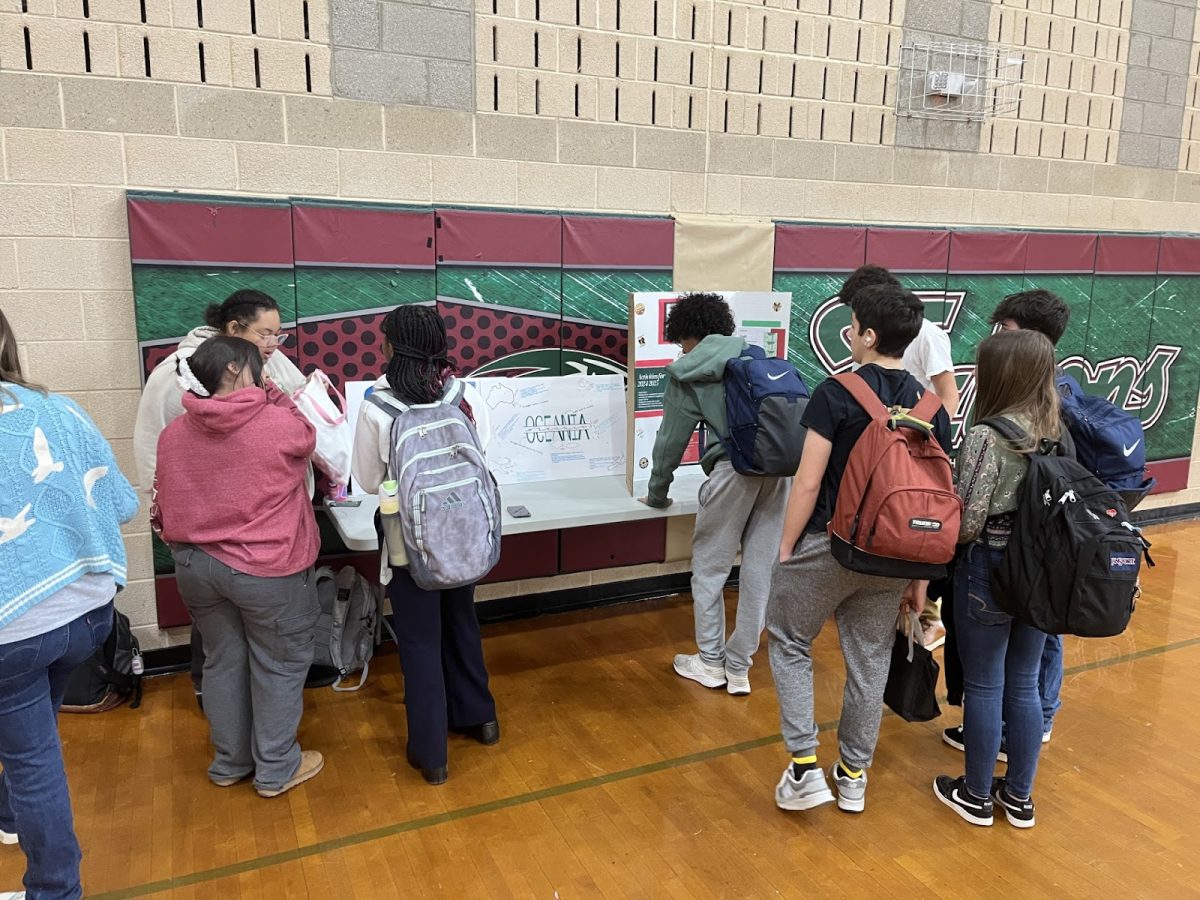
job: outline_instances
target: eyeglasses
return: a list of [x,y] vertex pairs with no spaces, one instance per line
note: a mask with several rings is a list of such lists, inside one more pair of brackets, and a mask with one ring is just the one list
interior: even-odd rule
[[243,326],[244,330],[248,333],[253,335],[259,339],[267,346],[278,345],[285,345],[289,340],[291,336],[286,333],[273,334],[261,332],[255,329]]

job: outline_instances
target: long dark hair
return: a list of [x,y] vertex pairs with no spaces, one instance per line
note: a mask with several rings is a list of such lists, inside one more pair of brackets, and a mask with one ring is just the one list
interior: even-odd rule
[[7,397],[11,400],[16,400],[15,396],[3,387],[5,383],[23,387],[43,393],[47,393],[44,388],[28,381],[24,378],[18,352],[16,338],[4,313],[0,309],[0,397]]
[[448,341],[444,322],[435,309],[430,306],[407,305],[396,308],[382,322],[382,333],[391,347],[392,355],[385,373],[390,388],[397,397],[406,402],[419,404],[436,402],[442,395],[451,367],[448,355]]
[[191,356],[181,362],[180,369],[186,364],[193,374],[210,396],[216,395],[229,365],[240,371],[249,365],[254,386],[261,385],[263,365],[257,346],[242,339],[222,335],[210,338],[201,343]]
[[1000,331],[986,339],[978,346],[976,375],[977,391],[972,420],[977,423],[991,417],[1020,415],[1030,422],[1029,439],[1022,445],[1013,447],[1017,452],[1032,453],[1043,439],[1058,440],[1061,436],[1060,402],[1055,383],[1056,364],[1053,343],[1044,334],[1033,330]]
[[241,289],[233,293],[220,304],[211,304],[205,309],[204,318],[207,325],[223,333],[228,322],[236,322],[243,327],[248,326],[257,319],[264,310],[280,310],[277,301],[266,293],[253,289]]

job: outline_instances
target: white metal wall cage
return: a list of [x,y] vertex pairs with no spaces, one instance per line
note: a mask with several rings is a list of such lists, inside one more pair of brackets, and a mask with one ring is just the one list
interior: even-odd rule
[[1014,115],[1018,108],[1023,70],[1027,62],[1025,49],[971,42],[949,42],[916,39],[901,46],[900,75],[897,93],[897,116],[974,121]]

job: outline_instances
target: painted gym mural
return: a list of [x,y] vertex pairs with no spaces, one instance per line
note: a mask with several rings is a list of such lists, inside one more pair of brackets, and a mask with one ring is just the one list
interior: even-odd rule
[[[201,323],[204,307],[245,286],[265,290],[279,301],[292,338],[283,348],[304,372],[321,367],[336,384],[375,377],[383,366],[378,325],[386,311],[402,303],[435,303],[449,326],[455,365],[465,374],[525,376],[625,373],[628,297],[633,292],[671,290],[675,225],[670,219],[348,204],[321,201],[251,200],[131,192],[128,199],[138,340],[145,373],[172,351],[181,336]],[[1072,321],[1058,349],[1062,363],[1088,391],[1102,394],[1140,416],[1146,428],[1147,455],[1161,490],[1180,490],[1187,482],[1200,373],[1195,310],[1200,306],[1200,237],[825,226],[776,224],[774,290],[793,293],[790,356],[811,386],[849,364],[849,311],[834,298],[846,274],[867,261],[888,267],[925,300],[928,317],[949,331],[963,403],[955,426],[968,422],[974,395],[972,358],[978,342],[992,330],[987,316],[1006,294],[1039,286],[1056,292],[1072,306]],[[167,583],[173,570],[165,548],[156,548],[160,625],[183,624]]]

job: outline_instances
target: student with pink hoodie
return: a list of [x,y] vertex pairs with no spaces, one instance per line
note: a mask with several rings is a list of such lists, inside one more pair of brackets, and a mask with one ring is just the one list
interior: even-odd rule
[[318,774],[324,763],[319,751],[302,751],[296,739],[306,675],[312,661],[319,610],[313,566],[320,543],[305,480],[316,434],[288,397],[269,383],[263,388],[263,360],[253,343],[222,335],[208,339],[178,364],[185,414],[166,425],[159,439],[152,519],[163,540],[172,547],[181,597],[205,636],[205,708],[216,754],[208,772],[211,782],[225,788],[253,775],[255,788],[262,797],[275,797]]

